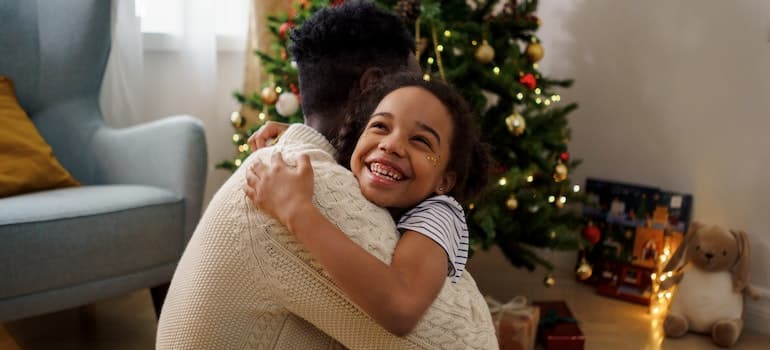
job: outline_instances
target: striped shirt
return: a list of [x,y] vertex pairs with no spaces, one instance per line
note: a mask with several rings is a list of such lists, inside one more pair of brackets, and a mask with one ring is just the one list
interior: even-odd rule
[[468,257],[469,234],[462,206],[453,198],[445,195],[438,195],[425,200],[410,210],[401,217],[397,226],[400,232],[408,230],[417,232],[424,235],[434,241],[445,250],[448,258],[448,271],[447,276],[451,277],[453,283],[459,279],[465,267]]

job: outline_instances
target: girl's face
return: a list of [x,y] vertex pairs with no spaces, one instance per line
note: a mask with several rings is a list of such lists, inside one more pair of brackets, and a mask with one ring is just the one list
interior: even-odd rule
[[382,207],[393,208],[408,208],[417,204],[432,194],[444,194],[449,192],[454,184],[456,174],[447,171],[453,132],[453,123],[449,112],[439,99],[425,89],[413,86],[400,88],[389,93],[378,105],[358,141],[351,158],[351,170],[358,180],[363,194],[370,201]]

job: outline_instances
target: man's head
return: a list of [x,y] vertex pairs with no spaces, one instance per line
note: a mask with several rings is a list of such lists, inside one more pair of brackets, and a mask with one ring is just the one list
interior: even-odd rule
[[335,136],[343,118],[342,112],[350,100],[360,94],[361,90],[386,75],[412,69],[417,65],[414,59],[414,40],[398,17],[379,8],[373,3],[366,1],[347,1],[341,6],[322,9],[314,14],[299,27],[290,34],[292,44],[289,49],[292,58],[297,62],[299,73],[303,112],[307,123],[330,138]]

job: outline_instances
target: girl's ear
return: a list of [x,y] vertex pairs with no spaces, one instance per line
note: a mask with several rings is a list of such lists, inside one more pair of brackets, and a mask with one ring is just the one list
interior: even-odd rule
[[441,180],[435,189],[435,194],[441,195],[449,193],[453,188],[456,182],[456,173],[453,171],[447,171],[443,176]]

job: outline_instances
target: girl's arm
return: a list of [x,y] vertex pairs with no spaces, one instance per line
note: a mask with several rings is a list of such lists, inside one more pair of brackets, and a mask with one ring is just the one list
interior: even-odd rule
[[296,168],[289,168],[283,161],[280,154],[275,154],[269,166],[262,163],[254,165],[247,176],[247,184],[243,189],[259,208],[277,219],[287,227],[327,271],[335,283],[360,307],[379,324],[392,333],[401,336],[408,334],[416,325],[441,290],[447,274],[447,254],[438,244],[421,234],[409,231],[405,232],[398,242],[390,266],[384,263],[361,248],[330,222],[312,204],[313,175],[308,158],[302,155]]

